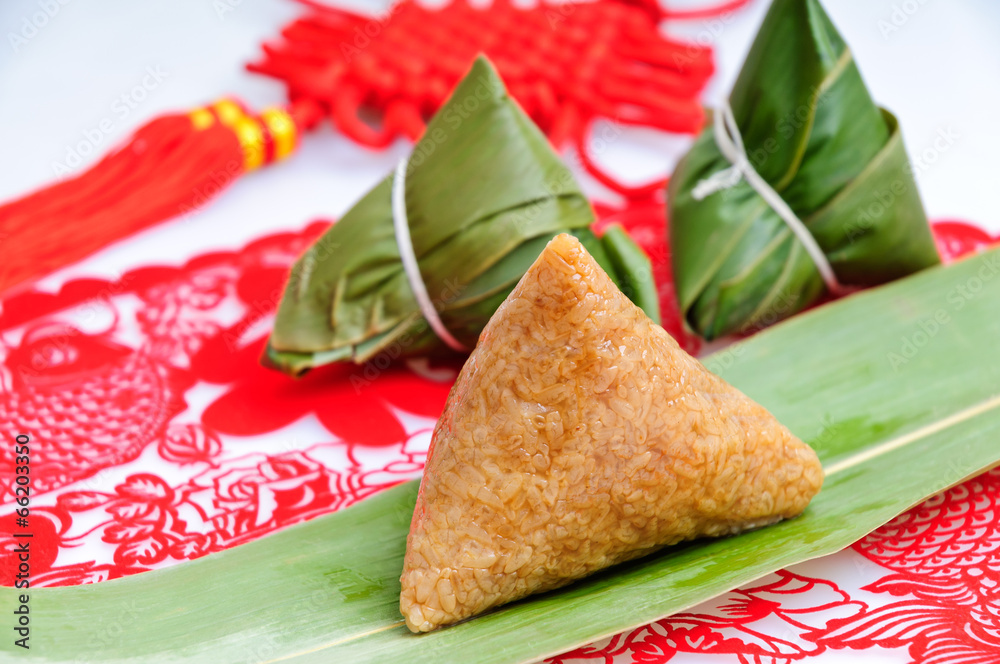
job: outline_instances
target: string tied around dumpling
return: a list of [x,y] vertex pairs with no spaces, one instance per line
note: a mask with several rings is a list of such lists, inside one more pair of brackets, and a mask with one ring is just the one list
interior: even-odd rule
[[399,161],[394,175],[391,194],[391,204],[395,236],[402,264],[412,292],[425,319],[438,338],[451,348],[459,352],[468,352],[467,348],[452,335],[441,319],[429,295],[419,267],[411,237],[405,199],[405,182],[408,160],[404,158]]
[[786,224],[802,244],[818,270],[828,290],[834,294],[841,294],[847,291],[838,280],[826,256],[809,230],[783,199],[754,168],[749,159],[730,105],[724,101],[714,114],[713,128],[715,141],[721,153],[730,163],[730,167],[714,173],[698,182],[692,190],[692,197],[699,201],[715,193],[733,187],[744,179],[754,189]]

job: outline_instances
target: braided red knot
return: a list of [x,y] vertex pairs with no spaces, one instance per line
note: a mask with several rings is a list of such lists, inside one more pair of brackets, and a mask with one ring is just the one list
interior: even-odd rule
[[[428,8],[412,0],[402,0],[380,16],[368,16],[303,0],[312,11],[284,28],[281,43],[264,45],[264,59],[248,68],[285,81],[292,103],[308,100],[318,103],[340,131],[362,145],[381,149],[400,137],[418,140],[428,119],[440,106],[480,52],[491,58],[512,94],[557,148],[576,147],[584,168],[605,185],[629,197],[642,197],[663,186],[663,180],[640,187],[625,186],[598,168],[587,146],[594,122],[603,118],[619,125],[635,125],[688,134],[699,131],[705,117],[698,97],[714,70],[711,47],[671,39],[659,29],[662,18],[703,18],[736,9],[748,0],[735,0],[714,8],[685,12],[667,12],[650,0],[598,0],[591,2],[541,3],[525,8],[500,0],[482,8],[457,0],[438,8]],[[382,118],[378,128],[367,122],[373,111]]]

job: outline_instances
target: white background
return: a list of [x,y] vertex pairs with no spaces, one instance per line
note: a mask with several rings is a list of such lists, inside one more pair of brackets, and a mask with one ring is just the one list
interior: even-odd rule
[[[259,56],[259,43],[276,35],[281,25],[303,10],[290,0],[161,0],[142,2],[97,0],[3,0],[0,11],[0,201],[52,181],[73,152],[82,153],[99,137],[101,143],[82,159],[87,164],[150,118],[168,111],[190,108],[233,93],[256,109],[283,102],[284,90],[277,82],[244,71],[243,65]],[[827,0],[826,7],[852,48],[876,100],[899,115],[911,157],[918,160],[919,184],[931,219],[963,219],[1000,232],[1000,216],[997,212],[1000,85],[1000,4],[992,0]],[[190,224],[197,224],[198,248],[235,248],[268,229],[301,227],[313,218],[339,216],[387,171],[408,146],[400,143],[382,154],[359,148],[325,127],[305,139],[300,153],[288,163],[247,176],[192,221],[149,229],[132,242],[111,247],[73,269],[110,277],[139,262],[178,262],[192,252]],[[708,105],[727,93],[768,3],[758,0],[727,23],[708,21],[669,24],[667,30],[715,45],[719,72],[705,97]],[[689,140],[638,130],[617,141],[601,156],[606,166],[626,180],[643,181],[667,171]],[[162,79],[148,90],[140,89],[148,68],[161,72]],[[933,146],[940,130],[958,137],[942,151]],[[584,186],[597,197],[610,196],[584,177]],[[699,4],[693,0],[675,0],[673,6]],[[105,134],[98,128],[109,119],[111,130]],[[132,109],[120,98],[131,97]]]

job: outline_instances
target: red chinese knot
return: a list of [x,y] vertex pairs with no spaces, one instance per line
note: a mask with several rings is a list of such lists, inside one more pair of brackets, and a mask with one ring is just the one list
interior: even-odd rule
[[[515,6],[508,0],[497,0],[485,7],[472,6],[467,0],[457,0],[438,8],[428,8],[412,0],[403,0],[379,16],[368,16],[306,1],[312,12],[284,28],[281,43],[264,45],[264,59],[248,68],[285,81],[291,103],[318,102],[341,132],[363,145],[382,149],[401,136],[417,141],[428,118],[437,110],[480,52],[486,54],[495,64],[509,90],[557,148],[576,146],[585,167],[601,182],[626,195],[645,194],[652,188],[630,189],[601,172],[585,150],[590,126],[598,119],[680,133],[694,133],[701,128],[704,116],[698,95],[713,72],[712,49],[666,37],[659,28],[661,18],[694,18],[727,11],[747,1],[739,0],[720,7],[688,13],[670,13],[649,2],[628,3],[617,0],[559,3],[542,2],[530,7]],[[363,118],[367,110],[381,115],[381,125],[375,128]]]

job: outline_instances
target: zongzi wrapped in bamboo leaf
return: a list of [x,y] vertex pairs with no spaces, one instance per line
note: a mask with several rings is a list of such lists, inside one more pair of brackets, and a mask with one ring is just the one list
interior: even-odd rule
[[703,367],[622,294],[579,242],[565,233],[553,239],[487,325],[477,347],[462,369],[435,430],[410,529],[401,580],[401,611],[412,631],[428,631],[536,592],[558,587],[608,566],[690,538],[729,535],[799,515],[822,486],[823,473],[815,453],[760,406]]
[[[590,204],[543,135],[508,94],[491,64],[481,56],[433,119],[415,147],[404,172],[402,201],[409,241],[401,244],[391,197],[399,176],[386,178],[331,227],[295,264],[279,307],[265,360],[294,375],[317,365],[340,361],[364,362],[383,352],[395,358],[434,353],[453,347],[472,348],[486,322],[552,237],[561,232],[573,233],[654,319],[659,312],[648,259],[620,228],[598,239],[589,228],[594,219]],[[415,294],[415,280],[421,281],[434,310],[426,312]],[[456,343],[449,343],[427,323],[434,316]],[[416,269],[407,272],[402,253],[411,249]]]
[[[729,98],[739,154],[779,200],[773,202],[744,174],[734,171],[733,160],[724,155],[725,123],[713,121],[678,165],[668,187],[668,206],[675,282],[680,306],[688,325],[705,338],[750,332],[794,314],[818,299],[829,288],[876,285],[918,271],[939,261],[894,115],[875,106],[846,44],[817,0],[773,0]],[[815,260],[778,209],[782,201],[804,226],[807,241],[816,243],[820,261]],[[832,279],[821,276],[822,262],[827,263]]]

